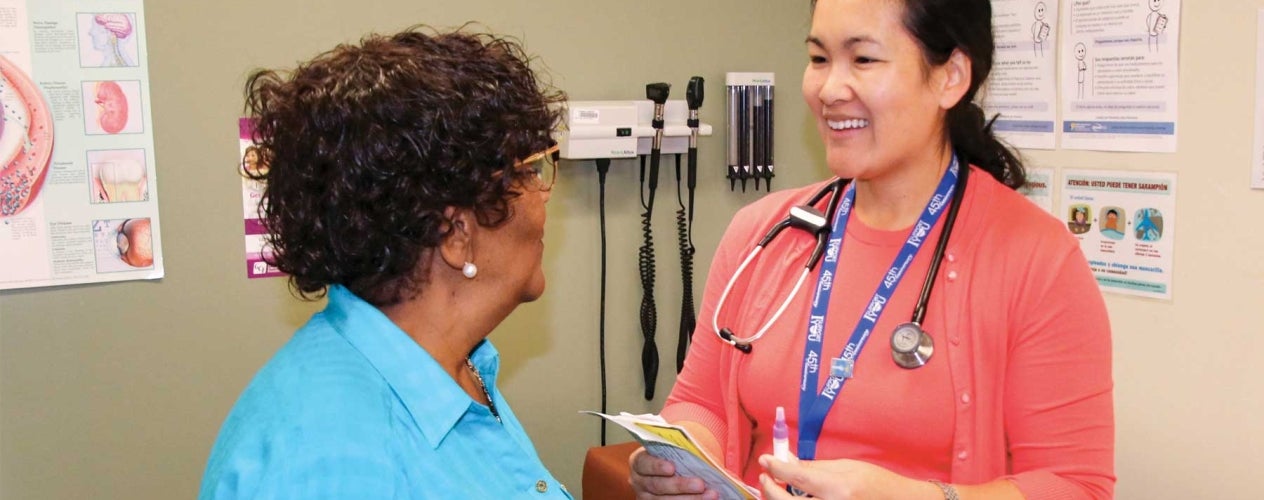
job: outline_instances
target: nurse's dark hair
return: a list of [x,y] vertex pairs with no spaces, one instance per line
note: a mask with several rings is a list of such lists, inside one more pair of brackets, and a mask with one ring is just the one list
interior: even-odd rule
[[513,216],[511,200],[521,194],[520,181],[529,172],[514,167],[515,161],[551,146],[550,132],[559,121],[564,94],[536,78],[530,59],[515,40],[461,29],[449,32],[416,26],[392,35],[368,34],[357,44],[342,44],[286,72],[259,70],[250,75],[245,87],[247,113],[256,121],[254,137],[271,169],[254,176],[266,182],[261,219],[273,252],[267,261],[289,275],[291,286],[304,298],[321,297],[329,285],[341,285],[376,306],[390,305],[421,294],[427,270],[422,254],[438,246],[454,228],[444,212],[448,206],[471,210],[480,226],[498,226]]
[[[958,103],[948,111],[945,126],[948,137],[957,153],[966,161],[979,167],[1010,188],[1017,189],[1026,184],[1026,173],[1020,157],[994,135],[992,127],[994,120],[989,121],[980,107],[973,102],[978,90],[989,74],[993,64],[995,53],[991,0],[899,0],[904,8],[904,26],[920,44],[926,63],[932,66],[940,66],[948,61],[954,50],[959,50],[971,60],[971,79],[969,88]],[[818,0],[811,0],[810,5],[813,13]]]

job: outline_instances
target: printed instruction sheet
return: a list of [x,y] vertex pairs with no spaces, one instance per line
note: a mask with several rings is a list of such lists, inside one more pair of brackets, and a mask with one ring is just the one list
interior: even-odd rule
[[1177,143],[1178,62],[1181,0],[1067,0],[1063,10],[1064,35],[1061,40],[1062,145],[1063,149],[1147,152],[1175,152]]
[[993,126],[995,132],[1007,142],[1015,147],[1031,149],[1054,149],[1056,145],[1055,125],[1057,96],[1056,73],[1059,0],[993,0],[993,21],[996,40],[995,60],[991,74],[982,93],[982,104],[987,116],[999,115]]

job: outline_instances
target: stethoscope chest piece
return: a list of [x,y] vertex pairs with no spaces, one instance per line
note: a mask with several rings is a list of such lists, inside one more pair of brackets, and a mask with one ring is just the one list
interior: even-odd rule
[[892,355],[895,363],[902,368],[911,369],[918,368],[925,365],[933,354],[934,349],[933,340],[917,323],[909,322],[897,326],[892,335],[891,340]]

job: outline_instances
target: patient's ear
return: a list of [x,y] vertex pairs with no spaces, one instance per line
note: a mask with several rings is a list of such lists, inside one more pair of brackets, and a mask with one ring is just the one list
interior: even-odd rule
[[474,254],[473,236],[478,227],[476,218],[471,210],[449,206],[443,211],[450,229],[438,247],[440,257],[449,268],[460,271],[466,262],[472,262]]

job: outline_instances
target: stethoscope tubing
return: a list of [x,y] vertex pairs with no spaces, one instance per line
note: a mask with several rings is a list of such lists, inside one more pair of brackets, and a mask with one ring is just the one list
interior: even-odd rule
[[781,231],[794,225],[794,219],[789,216],[775,224],[743,261],[726,285],[714,311],[712,321],[713,331],[724,341],[744,352],[749,352],[751,344],[763,336],[782,315],[794,299],[824,253],[828,237],[828,231],[823,230],[835,215],[839,198],[847,180],[835,178],[811,197],[804,206],[813,207],[828,194],[830,196],[826,212],[822,218],[826,222],[819,227],[812,228],[817,242],[794,287],[770,319],[751,337],[739,338],[717,324],[721,310],[737,280],[749,265]]
[[[712,324],[713,332],[725,342],[746,353],[751,352],[751,344],[762,337],[778,321],[800,290],[824,253],[827,244],[829,228],[836,213],[840,195],[849,180],[836,178],[813,195],[803,207],[813,207],[828,194],[830,197],[825,218],[827,225],[803,228],[816,235],[817,243],[794,287],[769,320],[751,337],[738,337],[729,329],[720,327],[718,321],[721,311],[738,279],[751,263],[782,230],[795,225],[796,217],[788,216],[775,224],[743,261],[728,281],[713,312]],[[961,168],[946,217],[945,224],[935,250],[910,322],[920,329],[939,268],[955,223],[964,194],[970,167],[966,165]]]

